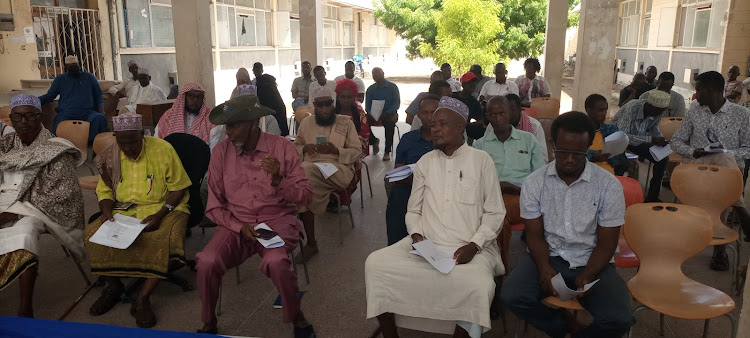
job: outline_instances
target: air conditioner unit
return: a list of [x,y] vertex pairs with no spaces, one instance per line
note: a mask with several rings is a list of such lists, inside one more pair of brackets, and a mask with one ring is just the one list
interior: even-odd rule
[[685,69],[683,82],[686,83],[693,84],[695,83],[695,79],[699,73],[699,69]]
[[635,70],[635,73],[643,73],[644,71],[644,62],[637,62]]

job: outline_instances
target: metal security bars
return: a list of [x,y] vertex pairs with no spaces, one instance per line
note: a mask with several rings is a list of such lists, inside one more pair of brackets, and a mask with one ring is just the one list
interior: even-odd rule
[[82,70],[92,73],[101,80],[104,76],[100,28],[100,23],[97,10],[58,7],[38,6],[32,6],[32,14],[38,54],[40,74],[42,79],[52,79],[56,76],[65,72],[64,67],[64,58],[69,55],[76,55],[79,60]]

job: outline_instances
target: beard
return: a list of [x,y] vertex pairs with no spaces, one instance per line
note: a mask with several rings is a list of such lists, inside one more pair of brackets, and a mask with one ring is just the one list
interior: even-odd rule
[[72,67],[68,67],[67,72],[70,76],[76,78],[80,77],[81,73],[81,71],[80,67],[76,66],[70,66]]
[[321,126],[330,126],[334,124],[336,120],[336,114],[332,113],[328,118],[324,118],[316,114],[315,117],[316,123]]

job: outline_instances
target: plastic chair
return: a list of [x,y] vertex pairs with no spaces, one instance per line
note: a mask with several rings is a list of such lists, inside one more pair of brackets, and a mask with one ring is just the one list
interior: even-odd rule
[[531,98],[530,107],[538,112],[538,118],[546,118],[555,119],[559,115],[560,107],[560,100],[556,98],[548,97]]
[[67,120],[59,123],[56,132],[56,136],[66,139],[75,145],[75,147],[82,151],[84,162],[88,157],[88,138],[90,125],[89,122],[77,120]]
[[726,226],[721,219],[722,213],[735,203],[744,190],[742,172],[725,167],[701,164],[683,164],[676,167],[672,175],[671,182],[672,190],[677,198],[684,204],[700,207],[707,211],[710,217],[710,223],[713,227],[713,238],[710,243],[711,246],[734,243],[736,247],[728,246],[734,254],[734,269],[732,269],[732,277],[730,289],[737,283],[737,269],[739,265],[739,255],[740,245],[738,232]]
[[[634,315],[642,309],[649,308],[660,313],[660,334],[664,335],[664,315],[682,319],[696,320],[701,319],[705,320],[703,337],[707,337],[709,320],[722,315],[726,316],[731,320],[733,336],[736,336],[735,318],[729,313],[736,307],[733,299],[723,292],[695,281],[684,275],[681,269],[683,262],[701,251],[712,242],[713,233],[711,215],[701,208],[694,206],[665,203],[636,204],[627,210],[626,219],[625,236],[642,263],[638,272],[627,284],[630,293],[641,305],[634,310]],[[632,336],[632,328],[628,336]]]
[[[671,139],[685,118],[681,117],[666,117],[661,120],[659,124],[659,128],[662,133],[663,137],[667,140],[671,140]],[[653,165],[653,163],[649,161],[646,180],[645,191],[648,191],[650,184],[651,176],[651,172]],[[679,163],[682,161],[682,157],[677,153],[673,153],[669,155],[669,162],[674,162]]]
[[[348,186],[344,189],[332,192],[330,195],[329,199],[336,202],[339,222],[340,243],[343,244],[343,219],[341,213],[342,206],[346,206],[351,222],[352,228],[354,228],[355,224],[352,211],[351,212],[352,193],[357,190],[357,185],[360,184],[360,194],[362,199],[361,175],[362,161],[358,160],[355,164],[354,173],[354,177]],[[363,200],[361,200],[362,206],[363,209]]]
[[[116,142],[116,140],[113,132],[104,132],[106,133],[101,133],[96,136],[93,142],[93,146],[94,156],[100,154],[107,148]],[[79,177],[79,184],[83,189],[92,190],[96,189],[100,176],[101,175],[94,175],[90,176]]]
[[10,106],[0,106],[0,121],[4,124],[10,126],[12,126],[12,122],[10,118],[11,109]]

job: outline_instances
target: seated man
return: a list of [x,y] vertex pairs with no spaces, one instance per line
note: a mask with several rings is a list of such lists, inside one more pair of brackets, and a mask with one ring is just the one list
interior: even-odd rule
[[[293,143],[282,137],[261,132],[259,118],[273,114],[272,110],[258,105],[256,95],[241,95],[214,108],[208,117],[215,125],[226,125],[228,139],[219,143],[213,151],[209,171],[209,199],[206,216],[218,224],[210,241],[196,257],[198,275],[197,280],[202,303],[202,320],[205,324],[199,332],[216,334],[218,330],[215,311],[223,275],[227,270],[239,265],[256,252],[262,257],[260,271],[271,279],[281,295],[283,304],[283,319],[285,323],[293,322],[296,337],[303,331],[306,338],[314,331],[300,309],[297,280],[288,253],[297,247],[302,226],[296,216],[298,206],[307,204],[313,195]],[[257,240],[258,234],[254,227],[264,222],[284,240],[285,246],[276,248],[265,248]]]
[[520,216],[519,197],[521,190],[521,185],[528,175],[540,168],[545,164],[540,145],[534,136],[530,133],[516,129],[510,123],[510,110],[507,99],[503,96],[494,96],[487,102],[487,116],[493,128],[493,133],[488,133],[473,144],[475,148],[487,152],[493,160],[496,169],[506,211],[506,218],[510,224],[519,224],[523,221]]
[[[547,141],[543,127],[539,121],[523,112],[520,97],[514,93],[510,93],[505,95],[508,101],[510,112],[510,118],[509,123],[515,128],[519,130],[531,133],[534,135],[539,143],[543,157],[545,162],[549,161],[548,156]],[[491,123],[486,130],[485,134],[494,132]]]
[[615,156],[610,156],[613,154],[602,153],[604,145],[605,138],[619,130],[616,125],[604,123],[606,119],[608,108],[608,101],[604,96],[597,94],[592,94],[587,97],[585,101],[585,109],[587,114],[594,124],[596,131],[593,142],[587,153],[587,159],[592,162],[613,174],[621,177],[627,169],[627,159],[623,153]]
[[82,153],[70,142],[61,138],[56,138],[42,126],[42,113],[40,100],[35,96],[20,94],[10,100],[11,113],[10,117],[16,129],[16,133],[4,136],[0,141],[0,171],[2,178],[0,185],[0,292],[18,278],[20,285],[20,300],[17,315],[23,317],[33,317],[33,295],[40,251],[38,240],[42,232],[51,232],[61,244],[77,257],[84,257],[85,253],[82,244],[80,221],[83,217],[83,202],[81,190],[74,169],[82,163]]
[[139,68],[137,77],[138,81],[138,85],[131,88],[127,97],[127,105],[120,109],[119,114],[136,113],[137,105],[143,103],[149,103],[162,101],[166,101],[166,95],[160,88],[151,82],[151,77],[149,74],[149,70],[145,68]]
[[[419,106],[418,119],[424,123],[420,130],[411,131],[404,134],[396,149],[395,168],[416,163],[424,155],[433,150],[433,145],[430,125],[433,114],[438,107],[440,96],[429,94],[422,99]],[[387,200],[386,219],[388,246],[396,243],[408,235],[405,217],[407,210],[407,206],[412,190],[413,175],[408,178],[400,181],[390,183],[386,181]]]
[[[707,164],[722,166],[742,171],[745,166],[745,160],[750,158],[750,122],[748,118],[750,110],[733,103],[723,96],[724,80],[721,73],[710,71],[700,74],[696,79],[696,100],[691,103],[687,116],[673,136],[671,146],[673,150],[683,156],[683,163]],[[744,203],[744,199],[741,195],[739,199],[733,206],[740,217],[746,241],[750,241],[750,217]],[[724,271],[729,268],[727,255],[725,251],[724,245],[714,247],[714,253],[710,265],[711,269]],[[719,142],[725,153],[707,153],[704,148],[715,142]],[[723,217],[724,223],[729,212],[724,212]]]
[[66,73],[57,76],[52,83],[47,93],[39,97],[42,104],[52,103],[58,95],[60,96],[56,110],[57,114],[54,119],[52,134],[56,133],[57,126],[60,122],[68,120],[81,120],[90,122],[88,142],[91,143],[97,134],[107,131],[107,120],[103,112],[103,97],[97,78],[92,74],[81,70],[77,56],[70,55],[65,58],[65,65]]
[[[350,116],[338,115],[333,113],[333,103],[334,92],[326,87],[319,87],[314,91],[310,93],[314,108],[314,117],[309,117],[302,121],[294,142],[299,155],[302,159],[302,165],[313,192],[313,197],[309,204],[300,208],[300,214],[308,240],[306,245],[298,258],[299,263],[317,254],[318,250],[314,229],[315,222],[314,215],[324,213],[328,204],[330,192],[346,189],[354,177],[354,163],[361,158],[362,148],[356,128]],[[328,163],[334,165],[337,171],[326,179],[315,163]]]
[[155,129],[155,135],[162,139],[173,133],[188,133],[201,139],[209,145],[211,149],[220,141],[225,137],[224,133],[218,130],[214,130],[214,125],[210,123],[208,116],[210,111],[205,100],[205,91],[198,83],[188,83],[180,92],[170,109],[165,112],[160,119]]
[[349,79],[353,81],[357,84],[357,88],[358,92],[356,99],[360,103],[364,102],[366,88],[362,79],[355,75],[355,66],[354,62],[350,60],[345,63],[345,71],[344,75],[337,76],[335,79],[335,83],[342,79]]
[[[397,243],[373,253],[367,259],[365,269],[367,300],[367,318],[377,318],[385,338],[397,337],[396,316],[401,327],[439,333],[453,333],[455,337],[477,337],[490,328],[490,303],[493,297],[495,285],[493,277],[504,274],[504,266],[495,240],[502,226],[505,213],[495,167],[490,156],[485,152],[469,147],[462,139],[468,117],[468,108],[458,100],[444,96],[431,121],[433,141],[436,149],[424,155],[414,167],[412,195],[409,200],[406,222],[410,237],[404,238]],[[442,274],[423,258],[411,254],[412,244],[429,239],[436,245],[452,252],[457,264],[449,274]]]
[[627,150],[654,163],[653,168],[653,175],[645,199],[646,203],[659,201],[661,183],[668,161],[668,156],[658,162],[653,158],[649,150],[654,145],[665,146],[669,143],[663,136],[658,126],[661,120],[662,114],[668,106],[671,98],[668,93],[658,90],[651,90],[647,100],[636,99],[632,100],[620,108],[616,115],[612,118],[611,123],[617,126],[619,130],[627,134],[629,141]]
[[652,89],[648,86],[647,81],[646,75],[642,73],[636,73],[633,77],[630,85],[626,86],[620,91],[618,107],[623,107],[624,105],[632,100],[638,99],[642,94]]
[[479,102],[472,95],[479,80],[474,73],[468,72],[460,77],[462,87],[461,91],[452,94],[452,97],[459,100],[465,104],[469,109],[470,114],[466,132],[471,141],[481,138],[484,134],[486,128],[484,112]]
[[291,89],[292,97],[294,100],[292,104],[293,111],[296,111],[298,107],[308,104],[309,96],[309,87],[316,79],[312,77],[311,72],[311,65],[309,61],[303,61],[301,64],[301,76],[294,79]]
[[[84,231],[85,245],[89,255],[92,274],[101,275],[108,284],[100,296],[89,309],[91,315],[98,316],[107,312],[118,303],[124,288],[120,277],[147,278],[131,307],[130,313],[134,316],[139,327],[148,328],[156,325],[156,317],[150,306],[150,295],[160,280],[167,278],[168,272],[185,264],[184,241],[189,214],[187,189],[191,182],[176,152],[168,142],[151,136],[144,136],[141,116],[136,114],[114,116],[113,123],[116,142],[95,158],[101,175],[96,191],[102,216],[87,226]],[[118,249],[94,243],[89,240],[105,221],[112,220],[114,212],[141,219],[146,228],[126,250]]]
[[512,94],[519,95],[519,89],[517,84],[513,81],[507,81],[507,70],[505,64],[501,62],[496,64],[494,69],[495,81],[486,82],[480,90],[480,92],[478,100],[485,102],[494,96]]
[[113,86],[109,88],[108,92],[111,96],[110,99],[116,101],[113,103],[111,103],[113,107],[116,107],[116,111],[118,111],[127,104],[128,100],[128,96],[130,89],[138,85],[139,83],[137,76],[139,67],[137,62],[135,60],[131,60],[127,62],[128,70],[132,76],[131,78],[123,79],[120,83]]
[[452,98],[452,94],[450,85],[446,80],[442,80],[442,73],[440,71],[436,71],[441,77],[440,79],[431,82],[427,92],[421,93],[415,99],[407,108],[407,123],[411,122],[411,126],[410,131],[421,130],[423,124],[417,115],[419,108],[419,104],[423,98],[430,94],[440,97],[447,96]]
[[[662,72],[659,76],[656,89],[669,93],[671,98],[668,108],[664,113],[664,117],[684,117],[686,109],[685,98],[680,94],[671,89],[674,85],[675,77],[673,73],[669,72]],[[648,98],[650,92],[647,92],[642,94],[639,98],[644,100]]]
[[[622,187],[618,180],[604,169],[587,161],[586,152],[592,143],[595,131],[593,122],[582,112],[570,112],[559,116],[553,123],[551,132],[555,147],[555,160],[528,176],[521,191],[521,215],[526,226],[528,251],[523,253],[503,285],[501,292],[502,302],[522,320],[553,337],[564,337],[569,332],[575,337],[621,337],[634,322],[630,307],[630,296],[624,281],[617,273],[613,263],[621,226],[624,222],[625,205]],[[541,299],[557,295],[550,279],[560,273],[568,286],[581,291],[584,285],[598,279],[598,283],[579,297],[580,304],[594,317],[593,323],[584,328],[564,309],[553,309],[543,304]]]

